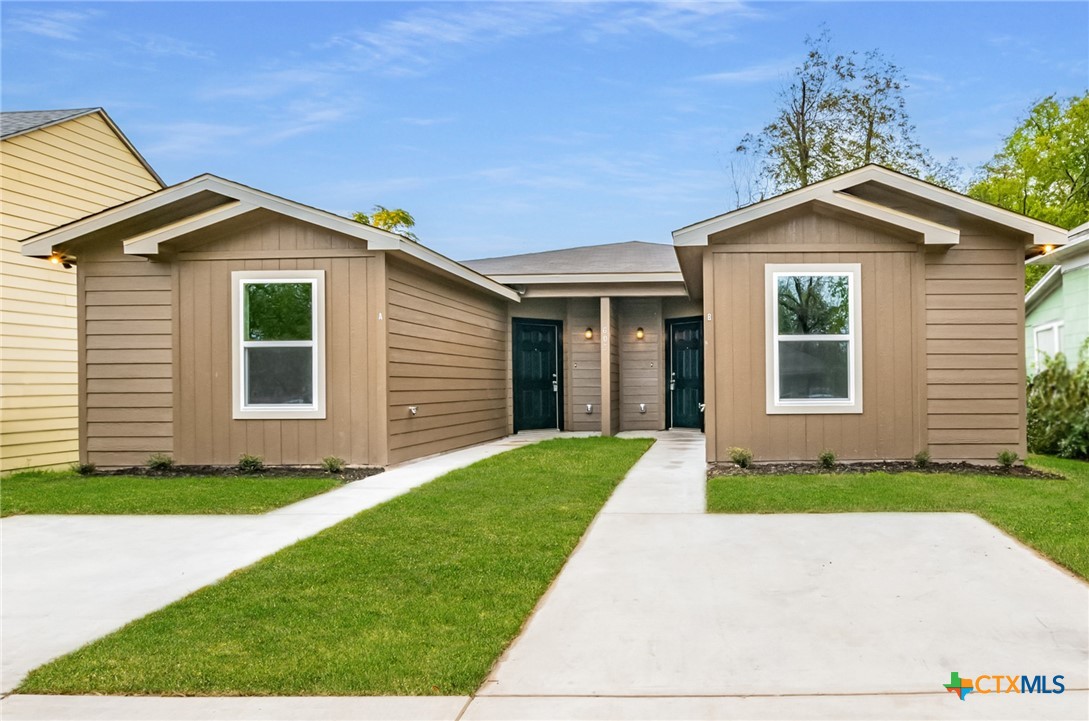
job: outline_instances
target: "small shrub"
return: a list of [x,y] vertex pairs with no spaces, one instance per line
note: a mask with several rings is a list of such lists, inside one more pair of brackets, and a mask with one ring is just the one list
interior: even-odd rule
[[1062,353],[1048,358],[1033,377],[1028,379],[1027,394],[1027,439],[1029,452],[1084,460],[1089,459],[1089,395],[1089,340],[1081,350],[1077,365],[1071,369]]
[[913,460],[915,466],[920,469],[927,468],[931,465],[931,455],[927,449],[923,449],[914,455]]
[[835,452],[831,450],[824,450],[818,455],[817,460],[819,467],[826,470],[830,470],[835,467],[837,459]]
[[174,466],[174,460],[170,455],[162,453],[154,453],[147,459],[146,464],[149,469],[155,471],[166,471],[171,470]]
[[1019,456],[1015,451],[1006,449],[997,454],[997,461],[1004,469],[1010,469],[1019,460]]
[[96,465],[93,463],[73,463],[70,468],[70,470],[82,476],[88,476],[93,474],[96,470]]
[[746,448],[734,447],[728,450],[731,461],[741,468],[749,468],[753,460],[753,455],[752,451]]
[[264,469],[263,457],[249,454],[244,454],[240,456],[237,466],[239,470],[245,473],[254,473],[259,472]]
[[329,456],[322,459],[321,466],[326,472],[337,474],[342,472],[346,466],[346,462],[344,459],[334,456]]

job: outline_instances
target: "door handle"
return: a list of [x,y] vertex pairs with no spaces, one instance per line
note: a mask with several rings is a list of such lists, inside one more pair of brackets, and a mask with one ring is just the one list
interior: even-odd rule
[[558,391],[558,383],[557,374],[553,372],[552,377],[552,391],[557,394]]
[[671,391],[675,390],[675,382],[676,376],[675,371],[671,373],[670,383],[669,387]]

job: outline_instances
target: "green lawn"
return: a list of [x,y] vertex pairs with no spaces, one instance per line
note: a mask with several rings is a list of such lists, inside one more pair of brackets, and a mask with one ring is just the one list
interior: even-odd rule
[[653,441],[609,438],[555,439],[504,453],[456,471],[322,532],[33,672],[18,690],[22,693],[210,695],[389,695],[470,694],[479,687],[494,662],[515,636],[613,489]]
[[888,473],[761,476],[719,476],[708,480],[708,511],[727,513],[820,513],[843,512],[968,512],[976,514],[1084,578],[1089,579],[1089,463],[1034,455],[1028,465],[1065,475],[1066,480],[1021,478],[986,475]]
[[340,484],[335,477],[274,478],[248,477],[150,477],[128,476],[82,476],[74,472],[28,471],[0,479],[0,516],[23,514],[253,514],[262,513],[326,491]]

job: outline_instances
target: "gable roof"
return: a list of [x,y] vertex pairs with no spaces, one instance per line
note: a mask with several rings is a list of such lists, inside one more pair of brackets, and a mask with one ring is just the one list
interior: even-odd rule
[[465,265],[487,275],[535,274],[636,273],[679,273],[680,269],[672,245],[640,241],[624,242],[585,246],[464,261]]
[[10,111],[0,112],[0,140],[7,140],[34,131],[93,114],[98,114],[126,147],[156,181],[164,188],[165,184],[162,179],[113,121],[102,107],[89,108],[48,110]]
[[1063,245],[1066,241],[1066,231],[1050,224],[982,202],[961,194],[878,165],[872,164],[825,180],[673,231],[674,244],[678,246],[706,246],[709,236],[806,203],[817,203],[838,208],[847,212],[918,233],[926,244],[951,245],[959,243],[959,230],[890,205],[863,198],[853,192],[868,184],[874,184],[901,196],[943,207],[997,224],[1028,236],[1032,245]]
[[1030,313],[1046,298],[1057,288],[1062,286],[1062,270],[1060,266],[1056,265],[1048,270],[1048,271],[1029,291],[1025,297],[1025,309],[1026,315]]
[[48,257],[55,252],[65,252],[91,240],[106,238],[121,240],[126,254],[154,258],[166,250],[162,245],[205,228],[262,209],[331,230],[366,242],[369,249],[398,252],[417,262],[437,268],[444,273],[509,300],[519,300],[516,292],[418,243],[399,235],[209,174],[204,174],[178,184],[36,235],[24,241],[21,250],[24,256]]
[[6,138],[48,126],[96,112],[99,108],[83,108],[79,109],[40,110],[20,111],[8,111],[0,112],[0,138]]

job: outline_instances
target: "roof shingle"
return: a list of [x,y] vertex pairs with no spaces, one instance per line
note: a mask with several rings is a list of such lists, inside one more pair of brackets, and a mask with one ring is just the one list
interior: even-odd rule
[[647,273],[680,272],[679,265],[672,245],[635,241],[629,241],[491,258],[463,261],[463,265],[485,275],[587,274],[594,273]]
[[82,108],[77,109],[15,111],[0,112],[0,138],[6,138],[10,136],[20,134],[41,127],[50,125],[99,110],[99,108]]

